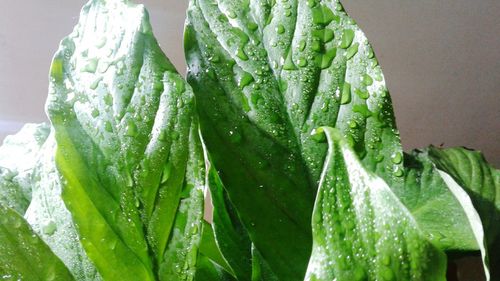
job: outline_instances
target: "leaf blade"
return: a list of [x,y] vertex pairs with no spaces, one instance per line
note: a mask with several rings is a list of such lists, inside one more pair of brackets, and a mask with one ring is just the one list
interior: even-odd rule
[[330,147],[323,172],[313,217],[313,228],[314,242],[313,251],[306,280],[364,280],[368,279],[399,280],[445,280],[446,266],[446,256],[425,238],[410,213],[399,200],[386,183],[380,178],[366,170],[338,131],[325,126],[324,130]]
[[62,280],[75,280],[70,272],[50,249],[30,228],[27,222],[16,212],[10,208],[0,204],[0,273],[3,278],[7,278],[27,280],[55,280],[56,278]]

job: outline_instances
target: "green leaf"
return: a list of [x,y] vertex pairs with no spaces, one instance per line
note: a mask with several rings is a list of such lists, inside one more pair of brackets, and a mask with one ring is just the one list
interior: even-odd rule
[[189,155],[180,203],[176,214],[174,223],[164,255],[164,259],[159,266],[159,274],[160,280],[168,281],[173,280],[192,280],[196,277],[198,252],[203,233],[203,221],[204,199],[205,184],[204,161],[202,147],[198,132],[197,122],[191,129],[190,137],[188,141],[189,145]]
[[428,239],[441,249],[445,250],[474,251],[480,249],[463,206],[457,199],[452,191],[443,179],[433,163],[430,159],[427,151],[414,150],[411,154],[405,156],[405,186],[393,190],[400,200],[410,211],[422,230],[427,234]]
[[450,175],[442,171],[438,171],[450,189],[451,191],[462,205],[466,213],[470,223],[474,235],[477,241],[478,247],[481,253],[481,256],[483,261],[484,273],[487,281],[492,280],[490,279],[489,260],[488,253],[486,249],[485,231],[479,215],[473,204],[471,199],[464,189],[457,184]]
[[303,280],[311,247],[310,218],[322,165],[327,151],[327,145],[309,134],[319,126],[336,127],[348,138],[367,169],[374,172],[395,188],[403,184],[402,152],[389,97],[382,72],[363,33],[345,12],[338,1],[242,1],[190,0],[185,36],[185,47],[189,70],[188,79],[196,94],[203,136],[214,163],[226,188],[229,198],[255,246],[281,280]]
[[194,281],[233,281],[238,280],[233,277],[217,264],[204,255],[200,254],[198,257],[197,270],[196,275]]
[[[199,253],[204,256],[208,258],[225,270],[229,273],[233,271],[232,270],[225,260],[217,244],[213,230],[212,225],[206,221],[204,221],[202,229],[202,239],[200,245],[200,249]],[[235,274],[230,274],[233,275]]]
[[223,257],[224,261],[217,264],[222,265],[226,263],[229,268],[228,272],[230,272],[239,280],[251,280],[252,272],[252,263],[251,242],[248,236],[247,231],[242,224],[232,204],[229,200],[228,196],[217,172],[210,162],[207,162],[208,166],[208,184],[210,189],[211,201],[213,206],[212,225],[213,233],[216,245]]
[[492,243],[497,238],[500,233],[500,228],[497,226],[500,225],[500,171],[488,164],[484,157],[480,152],[461,148],[455,148],[441,149],[431,146],[428,150],[429,156],[439,169],[449,174],[471,197],[476,208],[482,218],[483,224],[488,234],[488,240]]
[[31,200],[31,191],[32,193],[31,179],[34,167],[38,158],[39,151],[46,139],[50,130],[48,124],[26,124],[17,134],[6,137],[0,149],[0,203],[4,204],[14,209],[19,213],[24,214]]
[[446,255],[427,240],[409,211],[405,207],[385,182],[381,178],[366,170],[340,132],[332,128],[324,127],[324,131],[327,137],[329,148],[319,186],[313,217],[313,249],[306,280],[445,280],[446,266]]
[[105,280],[192,280],[199,241],[201,219],[203,215],[204,164],[198,130],[198,122],[194,115],[194,97],[192,91],[163,53],[152,33],[148,15],[143,6],[123,0],[91,0],[82,10],[79,23],[71,34],[63,40],[52,62],[47,108],[57,141],[56,163],[63,180],[62,198],[71,214],[86,253]]
[[[500,258],[496,253],[500,252],[500,220],[500,171],[487,163],[482,153],[464,148],[455,148],[441,149],[431,146],[428,150],[429,155],[438,168],[451,176],[454,182],[469,195],[474,205],[475,209],[481,218],[487,244],[487,250],[490,254],[490,259],[491,279],[495,280],[500,277]],[[485,255],[483,252],[483,260]]]
[[101,280],[95,268],[86,255],[80,242],[69,211],[67,210],[61,197],[62,185],[60,179],[60,175],[57,171],[55,161],[56,144],[54,134],[50,134],[40,150],[38,158],[32,172],[31,185],[33,187],[32,200],[26,212],[25,217],[27,221],[39,236],[64,263],[77,280]]
[[3,167],[0,167],[0,204],[3,204],[15,210],[20,213],[24,213],[29,204],[29,201],[31,196],[31,192],[27,193],[25,189],[14,179],[16,177],[17,173]]
[[10,208],[0,204],[0,278],[5,280],[74,280],[74,278],[64,265],[50,249],[30,228],[26,221],[17,212]]

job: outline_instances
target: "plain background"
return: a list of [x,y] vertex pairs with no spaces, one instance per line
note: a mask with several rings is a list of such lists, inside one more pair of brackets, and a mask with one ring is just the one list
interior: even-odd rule
[[[366,33],[376,52],[384,72],[393,101],[399,130],[406,150],[431,144],[449,146],[461,145],[481,150],[496,167],[500,167],[500,0],[344,0],[345,8]],[[77,0],[2,0],[0,8],[0,140],[7,134],[15,132],[24,122],[45,122],[44,104],[47,93],[48,75],[51,58],[62,38],[70,32],[77,21],[80,8],[87,1]],[[155,33],[163,49],[181,73],[185,72],[182,42],[182,36],[187,0],[143,0],[149,11]]]

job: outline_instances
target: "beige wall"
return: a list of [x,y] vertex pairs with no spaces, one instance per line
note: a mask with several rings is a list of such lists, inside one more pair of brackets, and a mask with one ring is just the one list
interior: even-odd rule
[[[344,0],[346,8],[364,30],[375,49],[384,71],[393,100],[399,128],[406,149],[432,144],[450,146],[463,145],[482,150],[490,161],[500,167],[500,0],[494,0]],[[51,59],[60,39],[70,32],[77,19],[80,7],[86,1],[78,0],[2,0],[0,7],[0,138],[16,130],[23,122],[39,122],[45,120],[43,109],[47,86],[47,74]],[[182,28],[187,0],[149,0],[143,1],[149,9],[155,32],[164,50],[181,72],[185,69],[182,48]]]

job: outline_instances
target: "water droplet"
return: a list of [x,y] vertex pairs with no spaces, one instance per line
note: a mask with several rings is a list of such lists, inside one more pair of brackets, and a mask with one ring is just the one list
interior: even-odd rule
[[316,52],[320,52],[322,48],[321,42],[318,40],[313,40],[311,44],[311,49]]
[[297,63],[300,67],[304,67],[307,66],[307,60],[303,57],[302,57],[298,59]]
[[313,21],[314,24],[317,24],[325,26],[329,24],[331,21],[336,20],[338,21],[338,17],[333,14],[333,13],[327,6],[323,5],[319,5],[315,6],[311,9]]
[[198,226],[197,224],[193,224],[192,226],[191,233],[192,234],[194,235],[198,233]]
[[52,63],[50,70],[50,74],[53,79],[57,82],[61,82],[63,79],[63,60],[59,58],[55,58]]
[[247,26],[250,31],[254,31],[258,29],[258,25],[257,24],[253,22],[249,22],[247,25]]
[[109,106],[111,106],[113,103],[113,96],[112,98],[111,94],[107,93],[104,96],[104,103]]
[[307,0],[307,6],[311,8],[315,6],[317,4],[316,1],[317,0]]
[[311,138],[315,141],[319,143],[323,143],[327,141],[326,136],[322,128],[318,128],[320,129],[313,130],[311,134]]
[[363,83],[367,86],[369,86],[373,84],[373,80],[371,76],[367,74],[365,74],[363,78]]
[[248,99],[242,92],[241,96],[241,100],[242,104],[241,102],[242,107],[245,112],[249,112],[251,109],[250,105],[249,104]]
[[305,40],[301,40],[299,43],[299,46],[298,47],[300,51],[304,51],[304,50],[306,46],[306,42]]
[[322,29],[318,30],[313,30],[312,33],[315,39],[322,41],[323,43],[327,43],[333,40],[334,38],[334,31],[330,29]]
[[321,67],[321,69],[325,69],[331,66],[332,63],[334,58],[335,58],[337,50],[336,48],[332,48],[328,50],[327,50],[325,54],[316,56],[316,62],[319,67]]
[[113,132],[113,129],[111,123],[108,121],[106,121],[105,124],[105,130],[108,132]]
[[254,81],[254,80],[253,76],[249,73],[245,72],[244,74],[240,76],[238,83],[238,85],[241,89],[247,86],[252,82]]
[[345,104],[350,103],[351,99],[351,86],[348,82],[344,82],[344,84],[342,90],[341,100],[341,104]]
[[177,93],[181,93],[185,92],[186,88],[186,87],[185,83],[182,77],[178,75],[176,75],[175,77],[174,75],[173,82]]
[[358,104],[353,106],[353,112],[359,113],[365,118],[371,117],[372,115],[372,113],[368,108],[366,104]]
[[375,161],[378,163],[382,162],[384,158],[385,157],[381,154],[379,154],[375,157]]
[[242,138],[241,134],[237,131],[237,128],[234,129],[229,131],[228,133],[230,142],[235,143],[240,143],[242,139]]
[[345,52],[345,56],[347,60],[350,60],[353,56],[357,54],[359,45],[359,43],[355,43]]
[[236,54],[237,57],[244,61],[247,61],[249,59],[247,55],[243,49],[243,47],[239,47],[241,48],[238,48],[238,50]]
[[101,76],[97,78],[92,83],[90,86],[90,89],[95,90],[98,86],[101,81],[102,81],[103,77]]
[[100,113],[98,109],[96,108],[94,108],[91,113],[91,116],[95,118],[99,116]]
[[281,24],[279,24],[276,28],[276,32],[279,34],[283,34],[285,31],[285,27]]
[[54,234],[57,229],[57,226],[54,221],[51,221],[49,222],[43,226],[42,232],[45,234],[50,236]]
[[370,96],[368,91],[361,89],[355,89],[356,96],[357,94],[361,99],[365,99],[365,100],[369,98],[369,96]]
[[396,164],[400,164],[402,162],[403,158],[403,156],[401,152],[397,152],[395,153],[391,156],[392,160],[393,163]]
[[95,73],[98,65],[99,59],[95,58],[91,58],[93,59],[89,59],[86,64],[82,69],[83,72],[94,73]]
[[132,137],[133,137],[137,136],[138,132],[137,126],[133,121],[129,120],[127,123],[126,131],[126,135]]
[[289,51],[285,60],[283,64],[283,69],[288,70],[296,70],[297,68],[293,62],[292,57],[292,53],[293,52]]
[[345,31],[344,29],[342,36],[340,46],[340,48],[346,49],[351,46],[352,43],[355,35],[354,31],[350,29],[346,29]]
[[397,165],[394,171],[394,175],[397,177],[402,177],[404,174],[404,172],[402,168],[398,166]]
[[216,54],[213,55],[208,57],[208,60],[211,62],[215,63],[220,62],[220,57]]
[[353,120],[352,119],[349,123],[349,127],[354,129],[355,128],[358,126],[357,122]]
[[101,39],[96,40],[96,44],[94,45],[98,48],[100,48],[104,47],[107,41],[107,38],[104,36],[100,38]]
[[238,16],[237,15],[234,11],[229,11],[227,15],[228,15],[229,18],[234,19]]

